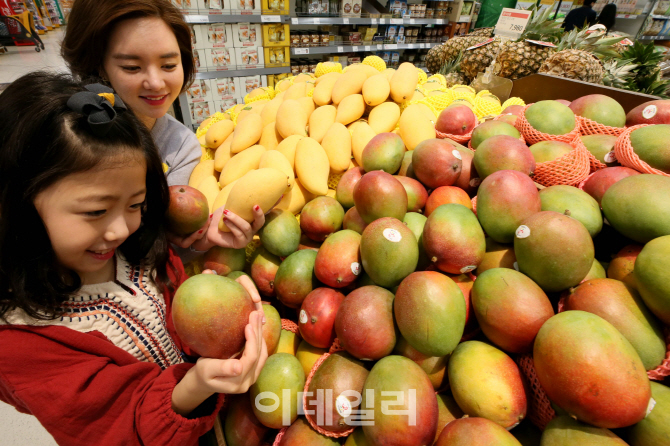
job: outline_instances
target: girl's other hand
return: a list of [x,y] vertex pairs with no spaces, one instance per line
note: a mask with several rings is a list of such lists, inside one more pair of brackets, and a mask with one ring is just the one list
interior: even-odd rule
[[203,227],[189,235],[182,237],[172,233],[168,232],[167,235],[168,241],[177,246],[185,249],[190,247],[199,240],[203,239],[206,235],[210,227],[213,220],[213,215],[211,214]]
[[[212,222],[206,232],[206,237],[196,241],[193,248],[199,251],[205,251],[215,245],[228,248],[233,248],[238,249],[246,247],[251,241],[256,233],[261,229],[265,222],[265,217],[262,209],[256,205],[252,210],[254,217],[254,222],[250,224],[242,218],[235,214],[229,211],[224,214],[225,210],[223,206],[214,212],[213,217],[210,221]],[[232,232],[223,232],[218,229],[218,223],[222,217],[225,218],[225,223]]]

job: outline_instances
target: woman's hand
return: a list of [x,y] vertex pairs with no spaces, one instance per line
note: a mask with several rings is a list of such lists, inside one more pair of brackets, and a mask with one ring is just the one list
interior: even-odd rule
[[[205,251],[209,249],[213,246],[218,246],[238,249],[243,248],[249,244],[258,230],[260,230],[265,222],[265,217],[262,209],[257,204],[252,210],[254,217],[254,222],[250,225],[246,220],[231,212],[226,210],[222,207],[216,210],[209,222],[209,226],[205,233],[205,237],[196,240],[193,244],[193,249],[200,251]],[[218,229],[218,222],[223,218],[231,232],[223,232]]]

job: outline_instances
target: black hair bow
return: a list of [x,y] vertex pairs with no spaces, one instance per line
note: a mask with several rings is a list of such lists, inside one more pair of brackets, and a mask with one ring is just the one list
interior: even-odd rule
[[119,96],[115,95],[111,88],[98,84],[85,85],[86,91],[76,92],[67,102],[67,106],[74,111],[85,115],[92,131],[97,136],[102,137],[106,135],[118,113],[124,112],[127,108]]

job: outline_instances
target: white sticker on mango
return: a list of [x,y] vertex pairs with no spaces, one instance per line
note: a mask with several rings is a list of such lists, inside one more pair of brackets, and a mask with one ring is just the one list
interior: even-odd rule
[[473,187],[478,187],[481,183],[481,179],[479,178],[472,178],[469,183],[470,186]]
[[460,152],[458,150],[454,149],[452,152],[453,156],[458,159],[461,160],[462,160],[462,156]]
[[516,233],[515,233],[517,238],[526,238],[531,235],[530,234],[530,229],[526,225],[522,225],[517,228]]
[[643,110],[642,114],[645,119],[650,119],[654,117],[657,113],[657,109],[656,105],[649,105]]
[[471,266],[466,266],[460,269],[460,272],[463,274],[468,273],[476,269],[478,267],[474,265],[469,265]]
[[517,271],[519,271],[518,261],[517,263],[516,260],[513,264],[514,269]]
[[361,265],[357,262],[352,262],[351,265],[351,270],[353,274],[357,276],[360,274],[361,270]]
[[391,228],[387,228],[383,230],[383,236],[388,240],[395,243],[399,242],[402,240],[402,236],[399,231],[396,230]]
[[305,324],[306,322],[307,324],[308,318],[307,314],[305,310],[301,310],[300,312],[299,319],[300,323]]
[[604,157],[604,161],[607,163],[613,163],[617,161],[616,156],[614,151],[610,151],[612,152],[608,152]]
[[341,395],[336,398],[335,404],[336,402],[336,409],[338,413],[341,417],[345,418],[349,417],[352,413],[351,403],[347,397]]

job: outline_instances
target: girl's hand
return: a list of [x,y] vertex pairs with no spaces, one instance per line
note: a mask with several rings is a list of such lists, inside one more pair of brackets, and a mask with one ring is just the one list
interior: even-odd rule
[[[260,230],[265,222],[265,217],[262,209],[256,205],[252,210],[254,217],[254,222],[250,224],[242,218],[235,214],[229,211],[227,213],[223,206],[216,210],[209,222],[209,226],[205,232],[205,237],[196,240],[193,244],[193,249],[200,251],[205,251],[216,245],[222,247],[239,249],[244,247],[250,243],[253,238],[254,234]],[[223,232],[218,230],[218,223],[223,216],[227,225],[232,232]]]
[[203,226],[203,227],[189,235],[182,237],[172,233],[168,232],[167,235],[168,241],[177,246],[184,249],[188,248],[193,245],[197,241],[203,239],[206,235],[211,223],[213,219],[213,214],[210,214],[209,218]]

